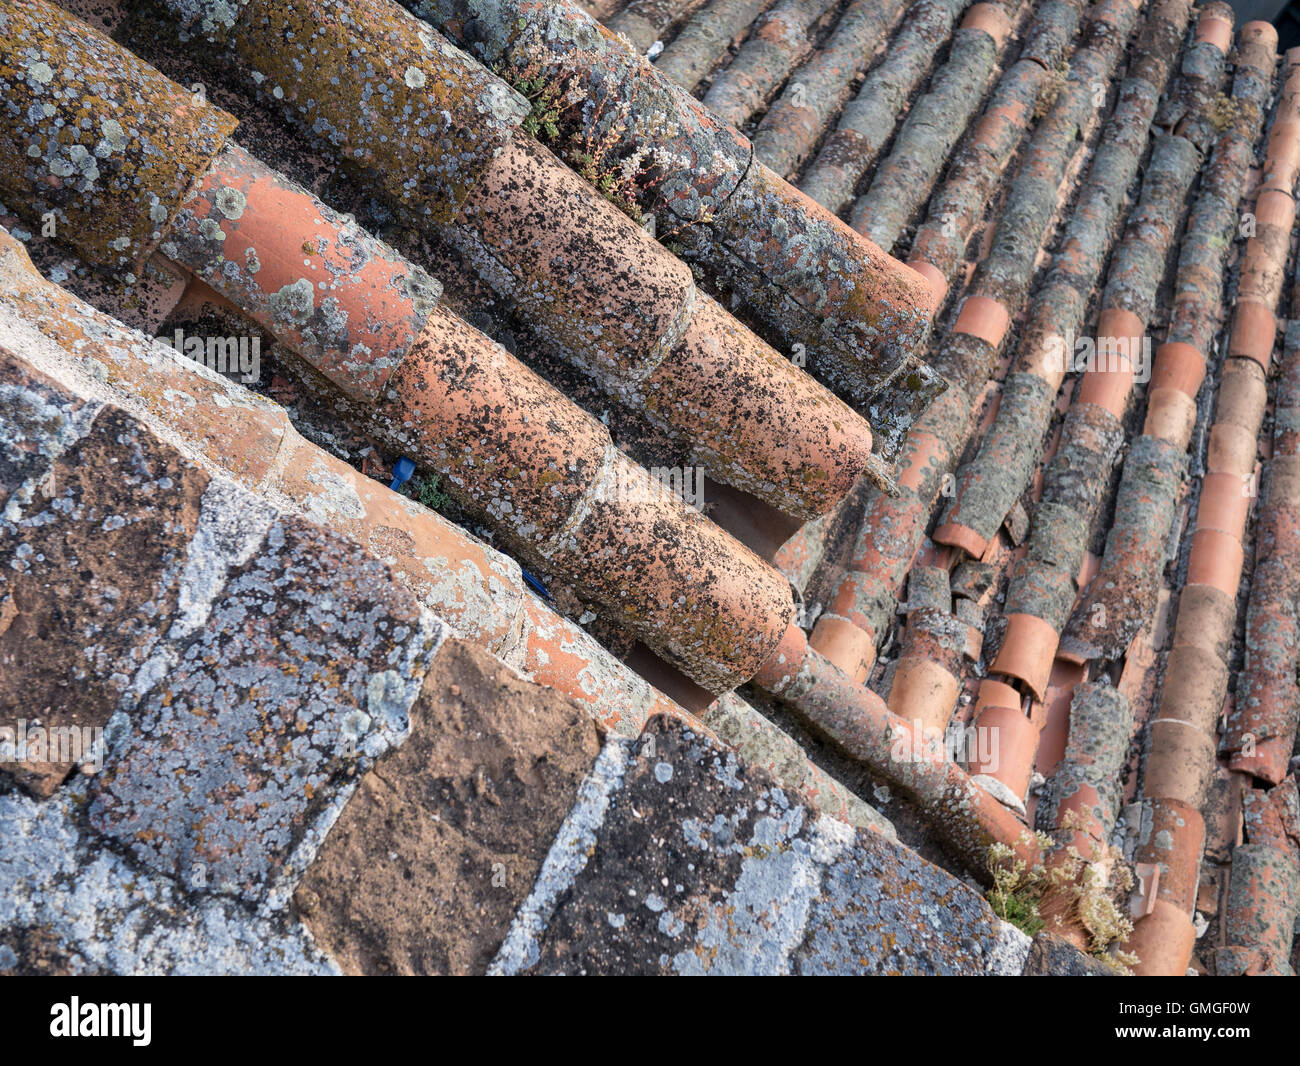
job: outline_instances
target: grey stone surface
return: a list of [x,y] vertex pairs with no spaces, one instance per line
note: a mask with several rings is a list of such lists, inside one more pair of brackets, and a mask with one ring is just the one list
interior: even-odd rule
[[38,936],[46,954],[57,956],[61,973],[180,974],[325,974],[338,972],[295,921],[286,916],[258,917],[233,899],[185,894],[173,880],[141,870],[76,823],[77,797],[73,789],[45,802],[16,794],[0,795],[0,960],[0,974],[33,970],[31,944]]
[[1023,976],[1114,976],[1115,972],[1103,963],[1082,953],[1066,940],[1049,932],[1041,932],[1033,938],[1024,961]]
[[795,802],[763,771],[750,767],[675,722],[655,718],[637,744],[609,741],[555,842],[531,895],[520,910],[491,971],[499,973],[776,974],[1019,974],[1029,940],[999,921],[978,893],[938,868],[870,830],[858,830]]
[[[366,768],[409,735],[408,714],[447,630],[383,565],[356,543],[302,518],[281,514],[230,480],[209,474],[125,411],[85,396],[9,352],[0,350],[0,400],[13,415],[0,446],[0,482],[10,490],[0,523],[0,711],[6,726],[28,706],[32,718],[99,731],[103,765],[84,787],[84,823],[144,867],[173,879],[182,891],[232,894],[266,911],[283,905]],[[16,760],[4,766],[15,783],[39,797],[55,794],[74,764]],[[43,865],[17,845],[11,859]]]

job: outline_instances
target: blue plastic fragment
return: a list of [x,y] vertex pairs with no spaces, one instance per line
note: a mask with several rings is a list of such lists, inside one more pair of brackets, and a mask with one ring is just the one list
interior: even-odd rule
[[398,460],[394,468],[394,476],[390,486],[390,490],[397,491],[407,481],[411,478],[415,468],[413,460],[403,457]]
[[521,567],[521,573],[526,583],[543,597],[547,601],[554,602],[552,597],[539,579]]

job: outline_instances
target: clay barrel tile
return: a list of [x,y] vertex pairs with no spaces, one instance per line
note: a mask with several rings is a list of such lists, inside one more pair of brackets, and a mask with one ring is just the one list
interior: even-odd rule
[[1252,948],[1270,960],[1275,971],[1288,972],[1296,916],[1297,896],[1300,892],[1300,869],[1294,853],[1254,844],[1243,844],[1234,849],[1224,919],[1226,938],[1230,944]]
[[1199,42],[1207,42],[1214,45],[1225,56],[1231,49],[1233,24],[1231,11],[1220,14],[1206,10],[1199,17],[1196,24],[1194,39]]
[[705,0],[630,0],[608,18],[607,23],[611,30],[626,37],[638,51],[645,52],[677,22],[705,4]]
[[981,680],[977,693],[975,711],[977,716],[985,707],[996,706],[1020,708],[1022,699],[1019,692],[1012,686],[992,678]]
[[[966,145],[954,155],[944,185],[936,192],[926,218],[913,239],[909,260],[929,262],[947,278],[953,275],[974,225],[982,215],[988,199],[1031,120],[1039,93],[1046,78],[1045,68],[1026,58],[1013,66],[998,85],[986,109],[975,124]],[[1077,6],[1063,3],[1051,6],[1077,20]],[[1066,33],[1073,34],[1073,21]]]
[[967,10],[961,24],[962,28],[980,30],[987,34],[999,49],[1004,44],[1011,32],[1011,22],[1007,12],[1002,4],[991,2],[979,2],[971,5]]
[[1239,280],[1236,298],[1238,302],[1251,301],[1276,309],[1282,291],[1289,248],[1289,240],[1296,213],[1295,202],[1289,193],[1266,189],[1258,194],[1254,211],[1256,232],[1248,239],[1242,261],[1242,274]]
[[689,269],[659,246],[651,236],[592,192],[591,186],[537,143],[522,137],[508,144],[467,199],[458,224],[482,250],[485,274],[505,269],[512,280],[505,295],[518,302],[536,329],[559,349],[566,359],[604,383],[615,395],[625,392],[650,374],[680,339],[688,321],[695,290]]
[[1176,645],[1199,648],[1220,660],[1227,661],[1236,615],[1235,599],[1223,591],[1208,585],[1189,583],[1184,586],[1179,599],[1179,620],[1174,638]]
[[1255,469],[1257,452],[1257,437],[1248,427],[1221,422],[1217,422],[1211,427],[1207,468],[1212,471],[1233,473],[1242,478],[1249,477]]
[[1046,70],[1053,70],[1064,57],[1072,43],[1083,4],[1062,0],[1048,0],[1036,7],[1036,17],[1025,33],[1019,59],[1033,62]]
[[1160,869],[1158,896],[1190,914],[1195,902],[1205,836],[1205,824],[1198,809],[1174,799],[1162,798],[1145,800],[1140,835],[1135,854],[1135,861],[1156,864]]
[[[1236,695],[1221,742],[1222,752],[1250,760],[1261,741],[1281,739],[1284,747],[1293,742],[1300,710],[1295,681],[1300,652],[1300,625],[1292,608],[1297,586],[1292,570],[1291,555],[1277,555],[1261,560],[1257,567],[1247,610],[1245,637],[1245,660],[1237,679]],[[1285,768],[1260,766],[1256,768],[1257,776],[1276,784],[1285,773]]]
[[[953,35],[945,64],[932,75],[927,91],[914,100],[891,144],[889,138],[908,93],[909,82],[919,64],[907,54],[900,56],[896,71],[887,65],[894,48],[864,83],[854,103],[845,108],[839,125],[801,181],[801,187],[830,209],[838,211],[849,204],[858,179],[869,170],[886,144],[891,151],[876,169],[869,188],[852,207],[851,218],[854,228],[885,248],[893,249],[906,222],[928,199],[955,145],[977,111],[997,69],[997,60],[1005,42],[998,19],[1007,22],[998,4],[973,4],[962,26]],[[924,20],[918,20],[916,36],[927,59]],[[916,6],[923,11],[931,6],[921,1]]]
[[1261,189],[1265,192],[1274,192],[1289,196],[1294,194],[1297,176],[1300,172],[1300,121],[1289,114],[1275,123],[1271,129],[1263,170]]
[[1041,437],[1056,400],[1055,388],[1034,373],[1012,373],[1004,380],[997,412],[982,441],[975,459],[958,470],[956,490],[943,511],[941,522],[933,534],[936,542],[959,547],[973,558],[979,558],[1010,510],[1011,505],[1030,477],[1039,455]]
[[0,13],[5,49],[0,55],[0,92],[6,103],[0,114],[0,195],[36,226],[51,212],[59,239],[76,247],[87,260],[132,275],[158,243],[189,188],[202,174],[237,124],[230,115],[198,99],[82,21],[43,0],[27,0]]
[[949,288],[948,279],[939,269],[929,262],[922,260],[910,260],[907,264],[909,268],[920,274],[929,284],[931,291],[931,307],[933,313],[937,313],[945,301]]
[[[928,606],[911,610],[888,702],[891,711],[908,722],[920,722],[922,727],[943,734],[955,708],[963,672],[963,658],[967,645],[968,627],[945,608]],[[908,597],[913,604],[917,603],[918,593],[914,588]],[[941,571],[945,593],[947,587],[946,572]]]
[[[1146,82],[1131,73],[1114,113],[1108,120],[1044,285],[1037,292],[1021,335],[1015,371],[1006,380],[994,421],[981,443],[977,457],[960,473],[955,496],[945,509],[934,539],[976,555],[993,533],[1032,474],[1041,437],[1054,409],[1055,394],[1068,368],[1063,348],[1065,337],[1082,327],[1086,304],[1082,297],[1100,276],[1111,232],[1119,220],[1125,187],[1138,171],[1150,119],[1169,73],[1169,62],[1155,57],[1173,52],[1189,14],[1187,4],[1178,2],[1152,9],[1135,46]],[[1099,334],[1140,335],[1140,318],[1116,308],[1104,312]],[[1163,165],[1157,151],[1154,169],[1148,168],[1142,194],[1147,201],[1162,184],[1154,179],[1168,170],[1176,179],[1181,168]],[[1123,247],[1145,247],[1152,242],[1149,228],[1136,231]],[[1186,421],[1187,407],[1173,402],[1177,412],[1179,425]],[[1188,152],[1183,168],[1190,177],[1194,153]],[[1165,197],[1176,206],[1182,196]],[[1145,307],[1151,296],[1137,301]],[[1106,402],[1118,407],[1118,398]]]
[[[655,145],[661,179],[639,191],[642,213],[668,212],[673,217],[660,226],[679,227],[685,255],[728,281],[766,325],[793,343],[806,345],[809,369],[833,391],[850,398],[874,395],[896,369],[913,361],[913,352],[928,332],[931,314],[929,288],[910,270],[869,243],[755,159],[748,142],[572,3],[534,0],[472,0],[467,21],[463,4],[450,0],[419,3],[421,16],[447,29],[488,65],[505,63],[518,72],[539,65],[557,81],[575,77],[591,101],[594,117],[586,133],[596,142],[629,154],[646,144]],[[801,311],[808,321],[794,321],[791,306]]]
[[[327,140],[333,149],[367,172],[395,201],[434,221],[453,219],[471,189],[527,116],[530,105],[502,81],[391,0],[301,0],[289,6],[269,0],[248,0],[226,39],[255,88],[294,123]],[[188,0],[169,0],[184,11]]]
[[1086,768],[1090,779],[1111,785],[1118,780],[1126,759],[1133,722],[1133,710],[1127,697],[1115,687],[1103,683],[1089,682],[1076,686],[1072,697],[1068,737],[1064,758],[1082,768]]
[[95,366],[89,372],[185,439],[198,453],[260,495],[287,501],[314,520],[327,522],[369,548],[428,606],[452,624],[458,633],[579,702],[609,728],[623,735],[637,736],[652,704],[664,699],[573,624],[525,593],[518,565],[427,509],[397,494],[297,435],[282,409],[212,375],[188,359],[127,330],[38,275],[20,246],[0,229],[0,272],[6,279],[5,301],[76,357]]
[[1134,365],[1139,356],[1145,329],[1144,319],[1132,312],[1116,308],[1102,310],[1098,326],[1097,349],[1097,366],[1086,370],[1074,402],[1096,404],[1119,418],[1123,417],[1134,380]]
[[810,639],[811,645],[849,676],[860,683],[865,683],[876,657],[874,632],[842,616],[823,612],[815,624]]
[[1148,391],[1146,416],[1142,431],[1145,436],[1163,439],[1172,443],[1181,450],[1185,450],[1194,431],[1197,418],[1197,411],[1194,399],[1180,389],[1167,387],[1153,387]]
[[[887,27],[899,18],[906,0],[855,0],[841,11],[832,33],[823,46],[795,71],[779,98],[768,108],[754,134],[755,154],[778,174],[787,177],[809,156],[825,126],[842,110],[857,75],[872,62],[873,53]],[[930,5],[937,10],[917,30],[928,42],[942,38],[945,9],[959,8],[966,0],[947,0],[946,4]],[[904,33],[914,26],[911,19],[905,19],[899,34],[891,42],[882,63],[924,68],[924,62],[895,56],[904,48]]]
[[1180,67],[1180,77],[1174,89],[1161,104],[1156,116],[1156,123],[1159,128],[1185,136],[1200,148],[1204,148],[1211,138],[1212,131],[1207,109],[1211,99],[1218,91],[1227,55],[1231,49],[1234,14],[1227,4],[1215,3],[1202,7],[1192,41],[1186,49]]
[[[791,339],[806,346],[809,371],[833,391],[854,403],[866,401],[910,359],[929,327],[932,300],[930,284],[756,161],[743,182],[708,225],[719,246],[717,253],[735,257],[755,268],[768,285],[775,286],[810,316],[808,327],[786,326]],[[683,236],[697,255],[713,260],[709,239],[697,226]]]
[[809,653],[809,643],[803,631],[792,622],[788,625],[775,646],[753,676],[753,682],[774,695],[781,696],[795,683]]
[[1139,960],[1132,970],[1138,976],[1184,976],[1196,942],[1197,932],[1191,917],[1180,908],[1164,900],[1156,899],[1152,912],[1136,922],[1132,933],[1123,945],[1125,951],[1136,956]]
[[[982,862],[991,843],[1001,842],[1031,865],[1041,860],[1040,849],[1017,815],[979,786],[945,754],[943,746],[916,735],[913,726],[891,713],[876,694],[851,679],[802,641],[802,632],[791,626],[794,633],[754,680],[795,708],[811,727],[833,740],[846,753],[864,763],[915,798],[931,822],[959,855]],[[897,757],[906,750],[907,758]]]
[[1178,261],[1178,269],[1167,340],[1192,344],[1202,351],[1208,351],[1219,328],[1223,291],[1223,277],[1232,238],[1241,223],[1237,210],[1271,93],[1276,56],[1270,41],[1276,34],[1265,24],[1251,24],[1243,29],[1232,82],[1233,122],[1206,130],[1203,136],[1193,132],[1185,133],[1205,146],[1218,128],[1202,177],[1201,192],[1188,217]]
[[1007,615],[1007,627],[1003,642],[991,666],[991,670],[1023,682],[1040,701],[1045,695],[1058,642],[1058,632],[1048,621],[1030,614],[1014,613]]
[[1245,530],[1246,520],[1253,502],[1252,486],[1249,480],[1241,478],[1231,473],[1207,473],[1203,479],[1197,512],[1196,530],[1211,529],[1242,539]]
[[846,493],[870,456],[872,438],[867,422],[738,323],[714,301],[695,292],[689,269],[590,189],[589,185],[537,144],[522,140],[509,143],[466,200],[457,225],[474,242],[470,255],[484,276],[528,314],[533,328],[550,341],[565,358],[672,435],[691,444],[711,475],[804,520],[825,512]]
[[728,199],[748,168],[753,152],[747,139],[724,123],[575,4],[559,0],[404,0],[406,6],[465,45],[487,67],[504,66],[516,74],[539,68],[549,80],[557,83],[576,77],[587,97],[597,103],[589,130],[594,143],[608,143],[627,153],[648,142],[664,145],[664,177],[641,206],[649,213],[664,205],[687,223],[701,221]]
[[[460,215],[459,224],[481,248],[482,270],[495,279],[504,267],[514,278],[505,293],[533,316],[538,332],[556,344],[564,355],[617,392],[625,391],[654,370],[686,328],[695,296],[689,270],[544,150],[522,138],[506,141],[514,126],[501,125],[498,137],[470,145],[445,137],[467,176],[455,189],[444,188],[441,160],[416,162],[402,154],[384,161],[381,179],[390,183],[389,193],[436,222]],[[446,44],[428,45],[441,36],[390,4],[368,1],[353,10],[344,5],[331,6],[332,20],[303,35],[328,56],[358,45],[353,35],[363,16],[382,15],[383,34],[368,44],[386,64],[402,65],[411,50],[423,48],[440,63],[428,84],[456,84],[468,94],[458,107],[440,98],[402,105],[402,126],[375,131],[381,142],[407,135],[425,105],[446,104],[442,111],[472,125],[481,124],[470,116],[507,91],[473,61]],[[710,451],[712,471],[720,480],[735,481],[804,517],[830,507],[823,478],[810,478],[812,504],[782,492],[781,471],[760,467],[756,474],[739,465],[716,433]],[[240,55],[261,74],[269,70],[307,94],[329,72],[284,58],[282,70],[255,59],[262,49],[252,28],[268,34],[275,20],[254,5],[247,7],[231,39],[240,42]],[[864,423],[799,377],[769,359],[770,369],[834,412],[856,438],[851,447],[861,454],[870,438]],[[845,489],[857,470],[824,461]],[[423,88],[426,74],[407,64],[408,88]],[[347,137],[331,137],[334,147],[356,160],[357,154]],[[312,128],[319,134],[331,121],[325,117]]]
[[1177,645],[1169,654],[1159,706],[1159,717],[1186,722],[1208,735],[1212,735],[1222,711],[1223,701],[1227,691],[1229,673],[1226,664],[1200,648],[1188,645]]
[[670,425],[693,442],[695,453],[711,474],[805,521],[828,511],[847,494],[871,457],[872,437],[867,421],[731,317],[715,300],[701,294],[682,340],[637,390],[638,406],[657,424]]
[[1242,814],[1245,838],[1250,844],[1263,846],[1286,853],[1300,850],[1300,794],[1297,790],[1295,777],[1291,776],[1280,783],[1281,787],[1269,788],[1245,788],[1242,794]]
[[1010,321],[1010,314],[1006,306],[997,300],[986,296],[972,295],[965,298],[952,332],[968,334],[976,337],[995,347],[999,346],[1006,334]]
[[1267,390],[1263,366],[1253,360],[1230,359],[1223,365],[1217,397],[1215,424],[1228,424],[1243,427],[1255,435],[1261,422],[1267,399]]
[[564,527],[540,550],[550,563],[571,577],[577,590],[609,606],[620,622],[697,683],[716,694],[737,686],[757,671],[780,641],[794,612],[790,588],[784,578],[621,453],[611,448],[604,468],[574,515],[566,516]]
[[1277,330],[1277,323],[1273,309],[1252,300],[1237,300],[1234,310],[1228,350],[1230,355],[1251,359],[1267,370],[1270,362]]
[[370,401],[377,399],[394,370],[402,361],[442,293],[438,282],[368,233],[236,146],[223,149],[179,212],[161,251],[209,284],[351,396]]
[[996,798],[1023,816],[1025,799],[1027,795],[1039,738],[1039,729],[1018,707],[987,706],[983,709],[975,721],[977,742],[973,745],[976,755],[967,768],[974,779],[988,788],[987,778],[997,782],[1003,787],[990,789]]
[[[908,102],[916,93],[965,4],[960,0],[928,0],[910,5],[882,58],[868,73],[852,102],[841,113],[836,142],[818,160],[841,154],[850,165],[836,185],[827,207],[838,212],[851,194],[854,182],[871,167],[876,152],[886,144]],[[904,120],[894,139],[894,149],[874,175],[875,200],[860,197],[850,216],[850,225],[871,237],[871,223],[900,206],[905,219],[913,197],[904,197],[904,203],[893,205],[885,185],[898,188],[900,175],[893,166],[901,154],[910,155],[915,135],[911,122]],[[954,37],[948,59],[959,63],[965,58],[959,41]],[[921,109],[920,120],[929,109],[929,96],[915,102]],[[886,233],[879,242],[882,246],[893,245],[892,234]],[[763,141],[756,136],[756,146],[762,155]],[[898,224],[896,216],[890,223],[895,235]]]
[[1209,585],[1234,596],[1239,584],[1244,556],[1239,537],[1208,529],[1194,533],[1187,571],[1187,582]]
[[723,57],[733,41],[743,37],[771,0],[713,0],[692,16],[666,46],[654,63],[655,69],[678,84],[687,92],[693,92],[716,62]]
[[[903,578],[923,536],[929,510],[952,460],[953,442],[964,432],[970,410],[961,391],[954,388],[944,393],[907,432],[899,461],[897,496],[873,490],[861,515],[851,557],[827,610],[860,626],[870,634],[873,643],[888,625]],[[831,647],[820,642],[832,639],[829,628],[820,634],[814,629],[814,645],[820,652]]]
[[832,0],[780,0],[761,17],[731,63],[717,74],[704,98],[705,105],[722,119],[737,127],[743,126],[759,110],[790,72],[812,49],[807,33],[813,22],[822,16],[832,4]]
[[889,710],[918,729],[942,736],[952,716],[961,687],[960,676],[939,663],[920,655],[904,655],[898,660],[888,701]]
[[1165,542],[1174,521],[1176,500],[1185,477],[1187,460],[1182,443],[1146,435],[1135,437],[1124,463],[1101,567],[1075,608],[1062,637],[1062,649],[1089,658],[1097,656],[1112,660],[1120,658],[1154,610],[1166,557]]
[[383,431],[445,475],[448,488],[573,579],[576,586],[607,606],[628,628],[698,682],[717,691],[736,686],[758,667],[786,624],[793,609],[789,587],[779,575],[611,446],[605,428],[472,328],[439,307],[391,380],[380,416]]
[[1195,398],[1205,375],[1205,359],[1203,354],[1191,345],[1176,343],[1161,344],[1156,353],[1150,383],[1151,388],[1176,388],[1190,398]]
[[1162,800],[1176,801],[1198,811],[1204,804],[1216,764],[1214,741],[1208,734],[1185,722],[1160,718],[1150,724],[1147,761],[1143,781],[1143,795]]

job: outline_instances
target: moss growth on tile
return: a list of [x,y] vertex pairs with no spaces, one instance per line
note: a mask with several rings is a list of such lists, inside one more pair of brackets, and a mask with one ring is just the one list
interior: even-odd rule
[[1063,61],[1048,73],[1042,84],[1033,114],[1035,121],[1041,120],[1049,113],[1068,84],[1069,76],[1069,66],[1068,62]]
[[1208,110],[1208,117],[1211,126],[1216,133],[1221,133],[1233,125],[1242,114],[1242,110],[1237,100],[1224,93],[1219,93],[1210,104]]

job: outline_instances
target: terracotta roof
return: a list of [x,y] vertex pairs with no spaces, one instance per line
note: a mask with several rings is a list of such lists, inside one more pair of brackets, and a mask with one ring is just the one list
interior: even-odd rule
[[[0,821],[31,844],[10,879],[24,917],[0,936],[0,968],[37,958],[38,929],[70,969],[230,969],[544,972],[683,971],[707,940],[722,971],[888,971],[874,927],[840,921],[838,948],[822,944],[824,917],[897,889],[890,865],[910,869],[959,942],[912,943],[901,971],[978,973],[1085,968],[1078,951],[1147,974],[1292,972],[1300,895],[1295,484],[1300,341],[1291,290],[1300,158],[1300,56],[1216,0],[888,1],[166,0],[160,5],[14,0],[0,16],[0,354],[6,591],[0,590],[0,691],[39,693],[47,725],[102,731],[97,757],[17,757],[0,768]],[[715,943],[707,916],[765,904],[691,828],[702,818],[810,855],[826,889],[801,912],[789,951],[738,925]],[[68,894],[111,843],[105,913],[124,916],[187,892],[208,933],[160,916],[156,944],[71,922]],[[997,863],[1021,862],[1053,938],[1034,945],[917,852],[986,883]],[[444,921],[481,904],[438,876],[412,877],[423,857],[511,867],[511,886],[459,934]],[[255,341],[266,367],[236,382],[152,338],[235,358]],[[610,878],[672,886],[650,917],[610,908]],[[66,877],[35,861],[52,839],[68,840]],[[408,811],[411,840],[393,840],[386,803]],[[97,629],[99,652],[64,640],[79,620]],[[305,746],[285,709],[312,700]],[[361,883],[378,902],[346,917]],[[74,675],[94,698],[68,702]]]

